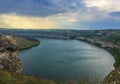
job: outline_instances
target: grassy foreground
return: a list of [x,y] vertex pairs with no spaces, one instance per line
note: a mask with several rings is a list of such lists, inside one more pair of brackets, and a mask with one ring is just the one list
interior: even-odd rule
[[49,80],[45,80],[31,76],[29,76],[17,73],[9,72],[1,70],[0,71],[0,84],[59,84]]
[[37,77],[26,75],[19,73],[10,72],[2,70],[0,70],[0,84],[98,84],[98,83],[94,81],[94,82],[87,81],[85,82],[86,81],[81,81],[77,82],[77,83],[72,80],[70,80],[64,83],[50,80],[46,79],[42,79]]

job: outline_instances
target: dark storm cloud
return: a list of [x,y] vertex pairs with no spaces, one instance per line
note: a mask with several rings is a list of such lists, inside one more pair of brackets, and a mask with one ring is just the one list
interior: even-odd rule
[[[69,28],[71,26],[75,27],[80,28],[81,26],[92,29],[107,28],[119,28],[120,24],[120,12],[119,5],[118,0],[116,2],[118,5],[111,4],[113,0],[109,0],[111,1],[106,3],[106,0],[101,1],[101,0],[0,0],[0,14],[11,14],[30,16],[34,16],[45,17],[50,16],[53,18],[51,19],[56,20],[56,23],[59,22],[57,23],[61,22],[60,25],[61,24],[64,24],[64,20],[65,22],[66,20],[66,24]],[[99,4],[100,2],[102,5],[106,5],[106,8],[103,7]],[[67,24],[67,21],[76,21],[74,22],[68,22]],[[60,17],[63,19],[58,19],[58,17]],[[55,16],[51,16],[52,15],[56,15]],[[60,13],[61,13],[63,14],[59,14]],[[58,13],[59,15],[57,16]],[[64,27],[63,25],[62,27]],[[105,11],[106,10],[108,11]],[[68,19],[70,20],[67,20]],[[99,1],[99,3],[98,2]]]
[[110,14],[111,16],[120,17],[120,11],[114,11],[116,12],[111,12]]
[[82,11],[84,9],[84,5],[82,1],[76,0],[0,0],[0,13],[10,13],[14,12],[18,14],[28,15],[35,16],[47,16],[59,13],[64,13],[70,11],[76,11],[80,9],[80,7]]

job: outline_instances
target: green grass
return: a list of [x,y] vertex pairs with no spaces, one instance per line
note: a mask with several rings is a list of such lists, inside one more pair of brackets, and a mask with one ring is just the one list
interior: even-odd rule
[[80,81],[76,82],[72,80],[70,80],[66,82],[63,83],[63,82],[48,80],[49,79],[44,79],[32,76],[21,74],[12,72],[4,71],[5,70],[0,70],[0,84],[98,84],[98,82],[96,81]]
[[25,75],[17,73],[9,72],[1,70],[0,71],[0,84],[57,84],[57,83],[50,80],[44,80],[36,77],[30,76]]
[[30,48],[34,46],[36,46],[40,44],[39,40],[35,39],[31,40],[23,37],[14,37],[17,43],[17,45],[18,45],[20,50],[22,50]]
[[120,48],[119,48],[114,47],[110,49],[111,54],[113,55],[115,59],[115,63],[114,64],[115,68],[116,68],[120,66]]

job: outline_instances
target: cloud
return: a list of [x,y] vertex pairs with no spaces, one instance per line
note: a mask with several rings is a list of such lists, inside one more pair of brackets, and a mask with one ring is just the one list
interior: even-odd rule
[[[19,15],[15,13],[10,13],[8,14],[0,14],[0,28],[17,28],[22,29],[20,28],[25,29],[54,29],[58,28],[62,29],[66,28],[67,30],[67,28],[72,29],[70,28],[74,29],[72,28],[76,29],[77,28],[81,29],[85,29],[81,26],[81,23],[79,23],[79,25],[75,23],[78,22],[77,15],[76,13],[70,14],[61,14],[45,17],[36,17]],[[74,19],[77,21],[72,21],[72,19]],[[70,20],[71,18],[71,22]]]
[[69,11],[77,11],[77,9],[81,9],[79,8],[83,6],[82,1],[76,0],[0,0],[0,13],[11,13],[15,12],[15,13],[23,15],[38,16],[44,17],[60,13],[65,13]]
[[99,10],[104,11],[102,10],[107,11],[119,11],[120,9],[120,2],[119,4],[120,0],[83,0],[87,7],[97,7]]
[[53,21],[47,18],[41,18],[37,17],[39,18],[35,17],[23,16],[15,14],[16,13],[11,13],[13,14],[0,14],[0,28],[22,28],[27,29],[28,28],[43,29],[49,29],[57,27],[55,26],[57,25],[53,22],[51,22]]
[[120,11],[114,11],[116,12],[111,12],[110,14],[111,16],[120,17]]
[[[119,14],[120,8],[120,4],[119,2],[120,0],[0,0],[0,23],[1,23],[0,27],[6,27],[21,28],[19,27],[28,28],[33,28],[31,27],[38,28],[46,28],[50,27],[51,28],[73,28],[84,29],[86,26],[88,30],[89,26],[92,30],[92,27],[101,28],[99,27],[105,28],[109,26],[110,23],[112,27],[118,27],[119,25],[118,26],[112,26],[112,24],[114,25],[116,22],[116,24],[120,23]],[[108,21],[110,20],[114,21],[112,22]],[[49,25],[46,25],[47,24]]]
[[72,22],[85,21],[91,21],[93,18],[93,16],[87,13],[81,13],[78,11],[79,12],[67,13],[59,14],[52,16],[55,18],[61,20],[59,21],[63,20],[67,22]]

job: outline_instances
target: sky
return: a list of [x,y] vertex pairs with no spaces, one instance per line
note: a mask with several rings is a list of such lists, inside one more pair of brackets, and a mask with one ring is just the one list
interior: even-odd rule
[[0,0],[0,28],[8,28],[27,29],[76,29],[80,30],[95,29],[120,29],[120,0]]

